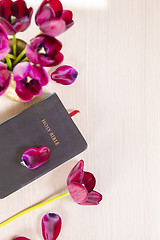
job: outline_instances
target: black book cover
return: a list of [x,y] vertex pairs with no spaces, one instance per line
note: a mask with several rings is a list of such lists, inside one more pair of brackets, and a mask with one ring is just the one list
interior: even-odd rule
[[[57,95],[54,93],[47,98],[36,104],[19,114],[0,124],[0,198],[3,198],[17,190],[41,176],[85,150],[88,145],[66,110]],[[23,155],[24,151],[31,147],[40,147],[45,146],[49,148],[51,152],[49,160],[43,165],[38,168],[32,170],[28,169],[20,164],[22,155]]]

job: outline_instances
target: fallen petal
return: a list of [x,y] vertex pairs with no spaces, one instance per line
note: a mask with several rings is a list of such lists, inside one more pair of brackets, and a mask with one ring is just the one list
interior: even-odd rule
[[96,180],[93,174],[89,172],[84,172],[84,176],[83,179],[82,184],[84,184],[88,192],[90,192],[94,189],[96,182]]
[[80,160],[73,168],[69,174],[67,180],[67,186],[69,184],[70,180],[71,177],[73,173],[77,170],[78,170],[82,169],[83,171],[84,165],[84,161],[82,160]]
[[46,162],[49,158],[50,154],[50,152],[49,148],[45,147],[40,147],[39,149],[34,147],[27,149],[24,153],[22,157],[22,161],[21,163],[25,166],[30,169],[34,169],[40,166]]
[[58,67],[51,75],[52,80],[56,81],[58,83],[65,85],[69,85],[73,83],[76,79],[78,75],[78,72],[72,67],[67,65],[63,65],[65,66]]
[[13,240],[31,240],[31,239],[24,237],[19,237],[12,239]]
[[93,190],[93,191],[88,194],[88,197],[86,201],[81,204],[83,205],[98,205],[99,203],[102,199],[102,195],[100,193]]
[[61,217],[57,214],[53,213],[49,213],[45,215],[42,219],[42,230],[43,238],[46,240],[56,240],[60,232],[62,223]]
[[88,196],[88,192],[86,188],[84,188],[86,187],[80,184],[81,183],[73,182],[75,183],[70,183],[68,186],[68,190],[72,198],[76,203],[81,204],[85,202],[87,200]]

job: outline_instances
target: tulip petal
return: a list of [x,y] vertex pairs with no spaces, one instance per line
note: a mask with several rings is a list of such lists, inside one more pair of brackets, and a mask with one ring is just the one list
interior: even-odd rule
[[70,177],[68,179],[67,183],[69,186],[70,183],[77,182],[81,184],[84,176],[84,171],[81,169],[77,169],[79,170],[74,171]]
[[7,65],[1,62],[0,63],[0,96],[5,92],[8,87],[10,83],[11,77],[11,75],[7,68]]
[[39,66],[33,65],[29,73],[29,77],[34,78],[32,79],[37,79],[40,83],[41,86],[43,86],[47,85],[49,81],[49,77],[48,74],[45,69]]
[[0,5],[3,6],[4,10],[4,17],[7,21],[8,19],[11,14],[11,8],[12,0],[1,0]]
[[29,87],[32,94],[36,96],[38,96],[42,93],[42,89],[41,85],[38,80],[34,79],[32,79],[29,83]]
[[25,47],[26,53],[27,58],[28,56],[29,61],[30,61],[35,64],[38,64],[39,62],[38,53],[35,51],[34,50],[30,45],[26,45],[26,49]]
[[89,172],[84,172],[84,175],[82,183],[84,184],[88,192],[90,192],[94,189],[96,182],[96,180],[93,174]]
[[[21,0],[16,0],[16,1],[11,4],[15,3],[14,4],[14,8],[16,4],[16,7],[17,5],[18,11],[17,17],[22,18],[25,16],[27,9],[27,7],[25,1]],[[12,13],[13,15],[13,12]]]
[[55,13],[57,18],[59,18],[61,16],[63,9],[62,3],[58,0],[49,0],[48,2],[53,10],[54,10]]
[[15,81],[19,81],[27,77],[28,74],[31,68],[31,66],[29,62],[23,62],[19,63],[14,67],[13,72],[13,76]]
[[22,164],[28,168],[30,169],[34,169],[40,166],[46,162],[49,158],[50,154],[50,152],[49,148],[45,147],[40,147],[39,149],[34,147],[30,147],[32,148],[27,149],[24,153],[22,157]]
[[53,19],[46,21],[41,24],[40,26],[40,30],[49,35],[53,37],[57,36],[64,32],[66,30],[66,26],[65,21],[64,21],[61,19]]
[[19,237],[12,239],[13,240],[31,240],[31,239],[24,237]]
[[16,87],[15,91],[21,100],[25,102],[29,101],[33,98],[33,94],[30,89],[29,86],[29,82],[28,84],[26,80],[21,80],[23,81],[17,81],[16,83]]
[[67,186],[69,184],[70,180],[71,177],[74,172],[81,169],[82,171],[84,167],[84,161],[82,160],[80,160],[72,169],[68,176],[67,181]]
[[63,65],[65,66],[58,67],[51,75],[52,80],[56,81],[58,83],[65,85],[69,85],[73,83],[76,79],[78,75],[78,72],[72,67],[67,65]]
[[35,20],[37,25],[41,25],[43,22],[51,19],[56,17],[55,13],[51,7],[47,5],[43,6],[40,10],[39,9],[36,15]]
[[1,24],[0,27],[0,40],[1,38],[0,45],[0,60],[4,59],[10,51],[9,42],[9,40],[7,34],[5,30],[2,26]]
[[60,232],[62,223],[61,217],[57,214],[53,213],[49,213],[45,215],[42,219],[42,232],[44,240],[56,240]]
[[75,202],[79,204],[81,204],[85,202],[87,200],[88,196],[88,192],[86,188],[84,188],[86,187],[80,184],[81,183],[73,182],[75,183],[70,183],[68,186],[68,190],[70,194],[70,195]]
[[86,201],[80,204],[83,205],[98,205],[99,203],[102,199],[102,195],[100,193],[93,190],[94,191],[91,191],[88,195],[88,197]]
[[48,56],[47,56],[40,54],[39,57],[39,63],[41,66],[48,67],[59,65],[63,60],[64,57],[62,53],[60,52],[55,56],[54,55],[53,59]]
[[16,33],[15,29],[8,23],[10,22],[7,22],[7,20],[1,17],[0,18],[0,23],[6,31],[8,35],[15,35]]
[[66,27],[67,29],[71,27],[74,23],[73,19],[72,21],[73,15],[72,11],[68,10],[63,10],[61,17],[65,22],[66,23]]

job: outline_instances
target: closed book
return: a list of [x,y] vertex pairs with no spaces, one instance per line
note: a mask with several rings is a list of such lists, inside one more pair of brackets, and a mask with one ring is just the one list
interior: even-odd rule
[[[26,185],[77,155],[86,149],[87,143],[71,118],[57,95],[55,93],[40,102],[35,104],[29,108],[4,122],[0,124],[0,198],[3,198]],[[28,169],[20,164],[24,151],[31,147],[41,147],[46,145],[50,150],[50,156],[48,161],[36,169]]]

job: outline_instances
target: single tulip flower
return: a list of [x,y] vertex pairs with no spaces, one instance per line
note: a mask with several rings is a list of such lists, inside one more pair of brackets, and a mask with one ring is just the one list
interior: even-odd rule
[[9,41],[7,34],[5,30],[0,23],[0,60],[4,59],[9,52],[10,52]]
[[59,235],[61,228],[62,222],[61,217],[57,214],[53,213],[49,213],[45,215],[42,219],[42,232],[44,240],[56,240]]
[[36,14],[35,19],[36,23],[40,28],[40,30],[49,35],[54,37],[59,35],[65,31],[69,28],[74,24],[72,11],[68,10],[63,10],[63,7],[60,1],[58,0],[44,0],[40,6]]
[[45,34],[40,34],[31,40],[29,45],[26,46],[26,55],[31,62],[35,64],[39,64],[42,66],[46,67],[55,66],[59,64],[63,61],[63,55],[60,51],[62,47],[62,46],[61,42],[54,38]]
[[39,149],[34,147],[27,149],[23,154],[21,164],[25,166],[29,169],[34,169],[40,166],[46,162],[47,161],[48,161],[50,154],[50,149],[46,147],[40,147]]
[[6,31],[8,35],[14,35],[18,32],[22,32],[26,30],[29,26],[31,21],[32,13],[33,15],[33,10],[31,7],[29,8],[28,9],[24,0],[19,0],[15,1],[9,0],[1,0],[0,3],[0,23],[4,28]]
[[83,170],[84,166],[84,161],[82,160],[80,161],[79,161],[71,171],[67,179],[68,190],[71,196],[76,203],[83,205],[98,205],[101,200],[102,200],[102,196],[100,193],[93,190],[95,186],[96,181],[94,176],[92,173],[88,172],[86,172]]
[[7,65],[1,62],[0,63],[0,96],[5,92],[8,87],[10,83],[11,77],[11,75],[7,68]]
[[58,83],[65,85],[69,85],[73,83],[76,79],[78,75],[78,73],[73,67],[66,65],[59,67],[51,74],[51,79],[57,82]]
[[49,77],[45,69],[39,66],[33,65],[33,67],[30,63],[26,62],[21,62],[14,67],[13,71],[13,75],[14,79],[16,82],[16,90],[15,90],[20,99],[25,102],[29,101],[33,98],[34,94],[35,96],[39,96],[41,94],[42,90],[42,86],[48,85]]

